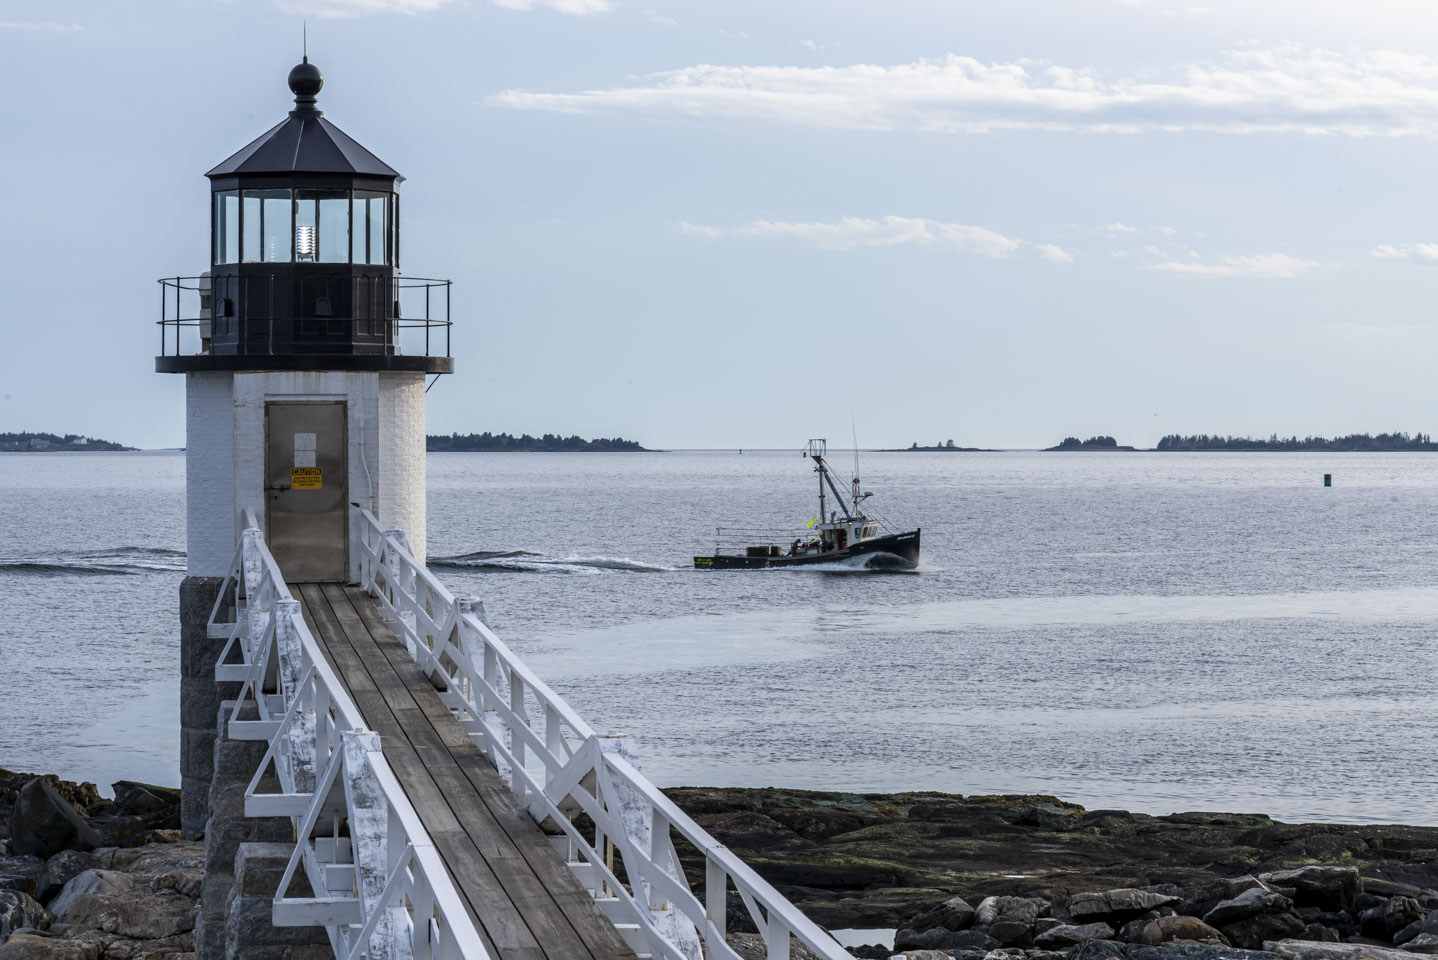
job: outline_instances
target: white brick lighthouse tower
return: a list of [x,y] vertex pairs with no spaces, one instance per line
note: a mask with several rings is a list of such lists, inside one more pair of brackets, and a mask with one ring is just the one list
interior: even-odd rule
[[335,126],[315,106],[324,77],[307,59],[288,74],[296,105],[287,118],[207,173],[211,183],[211,262],[206,275],[163,279],[162,355],[156,358],[156,371],[185,374],[187,414],[187,577],[182,588],[182,775],[187,833],[203,832],[219,697],[212,670],[219,646],[205,637],[209,609],[228,567],[247,511],[253,513],[287,581],[357,580],[357,520],[351,502],[369,509],[386,527],[403,529],[416,556],[423,561],[426,533],[425,376],[453,372],[449,353],[448,282],[400,277],[399,174]]

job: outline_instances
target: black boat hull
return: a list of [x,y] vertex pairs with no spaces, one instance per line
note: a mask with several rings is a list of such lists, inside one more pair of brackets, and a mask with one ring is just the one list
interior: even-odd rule
[[793,556],[751,556],[724,554],[694,558],[695,569],[753,569],[834,563],[856,557],[873,555],[892,560],[876,563],[878,568],[911,569],[918,565],[920,550],[920,529],[866,540],[845,548],[821,553]]

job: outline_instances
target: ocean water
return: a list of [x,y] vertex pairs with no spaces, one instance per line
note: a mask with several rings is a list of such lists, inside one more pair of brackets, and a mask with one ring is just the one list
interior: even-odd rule
[[[649,774],[658,784],[773,785],[867,791],[1046,792],[1096,808],[1262,811],[1284,819],[1437,823],[1428,764],[1437,750],[1438,458],[1426,454],[865,453],[860,466],[874,504],[898,527],[922,526],[924,561],[916,573],[839,570],[693,571],[691,556],[713,550],[715,525],[798,528],[815,512],[816,478],[797,451],[683,451],[659,454],[431,454],[429,464],[431,568],[457,593],[483,598],[493,627],[598,729],[634,735]],[[177,783],[177,588],[183,573],[183,457],[161,454],[15,454],[0,459],[0,766],[107,782],[125,777]]]

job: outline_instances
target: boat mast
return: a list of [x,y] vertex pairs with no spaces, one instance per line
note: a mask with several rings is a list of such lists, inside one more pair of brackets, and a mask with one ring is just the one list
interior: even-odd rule
[[816,470],[820,476],[820,522],[829,522],[826,517],[825,485],[827,484],[844,514],[846,521],[853,521],[853,516],[825,463],[826,439],[811,439],[806,452],[816,463]]
[[808,443],[808,454],[816,463],[816,471],[819,475],[819,524],[827,522],[825,495],[824,460],[824,455],[826,451],[826,439],[811,439]]

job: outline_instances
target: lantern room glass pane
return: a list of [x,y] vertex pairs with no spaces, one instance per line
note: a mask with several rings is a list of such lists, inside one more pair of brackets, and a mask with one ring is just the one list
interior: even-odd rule
[[388,196],[373,197],[368,200],[369,210],[369,251],[368,262],[372,264],[384,264],[388,262]]
[[320,262],[335,263],[347,263],[350,255],[350,200],[348,191],[316,191],[319,208],[319,243],[318,258]]
[[286,189],[243,190],[242,199],[243,212],[242,247],[243,262],[289,262],[293,254],[294,212],[291,191]]
[[262,201],[255,191],[244,191],[242,202],[243,229],[242,234],[242,261],[248,263],[261,261],[261,239]]
[[390,218],[388,206],[389,194],[371,191],[354,191],[354,229],[352,245],[354,263],[385,264],[389,262],[389,251],[388,247]]
[[240,200],[238,191],[222,191],[215,194],[215,204],[213,230],[215,247],[213,261],[217,264],[232,264],[239,261],[240,247]]

